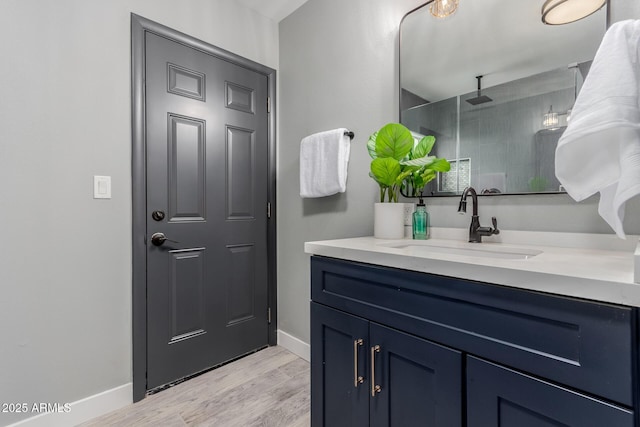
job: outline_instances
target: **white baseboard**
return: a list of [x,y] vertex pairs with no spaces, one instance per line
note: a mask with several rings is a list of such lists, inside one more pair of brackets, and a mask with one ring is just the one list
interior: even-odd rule
[[307,343],[281,330],[277,330],[277,337],[278,345],[283,347],[307,361],[310,361],[310,345]]
[[77,425],[133,403],[132,396],[132,382],[88,397],[69,404],[67,413],[60,403],[60,412],[53,412],[43,413],[26,419],[10,425],[9,427],[67,427]]

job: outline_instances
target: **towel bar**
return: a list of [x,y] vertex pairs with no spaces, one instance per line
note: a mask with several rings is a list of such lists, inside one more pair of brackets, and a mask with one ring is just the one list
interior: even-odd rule
[[345,130],[344,135],[348,136],[351,140],[353,139],[355,135],[354,132],[350,131],[346,131]]

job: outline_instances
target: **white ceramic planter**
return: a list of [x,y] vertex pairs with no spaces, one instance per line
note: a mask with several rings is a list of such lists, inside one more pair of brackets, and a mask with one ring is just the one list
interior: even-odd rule
[[375,203],[374,210],[374,237],[386,239],[400,239],[404,238],[404,215],[405,203]]

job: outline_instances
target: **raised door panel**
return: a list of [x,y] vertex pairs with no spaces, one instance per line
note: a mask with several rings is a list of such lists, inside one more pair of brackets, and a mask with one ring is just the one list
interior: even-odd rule
[[600,427],[604,426],[629,427],[634,426],[634,414],[630,411],[576,392],[471,356],[467,356],[467,427]]
[[[368,322],[363,319],[311,302],[311,426],[316,427],[356,427],[369,425],[369,402],[366,351],[368,339]],[[356,381],[359,376],[363,377],[362,382]]]
[[255,248],[253,244],[228,246],[228,252],[226,261],[228,277],[226,281],[227,309],[227,327],[256,318],[255,305],[256,283],[255,272],[252,266],[255,265]]
[[372,391],[370,406],[370,425],[378,427],[395,426],[443,426],[454,427],[462,425],[462,356],[460,352],[371,322],[370,327],[370,342],[374,350],[371,355],[375,376],[374,381],[380,388],[378,392]]
[[251,196],[254,194],[254,187],[255,177],[253,176],[255,159],[255,139],[253,131],[246,129],[234,128],[227,125],[227,138],[226,142],[227,146],[227,163],[226,167],[227,175],[226,180],[227,186],[226,190],[227,204],[227,220],[251,220],[255,218],[255,213],[253,204],[254,200]]
[[205,84],[206,78],[205,74],[179,66],[175,64],[167,63],[168,85],[167,92],[196,99],[201,101],[205,101]]
[[172,323],[168,326],[171,331],[169,343],[187,339],[206,333],[206,327],[204,317],[204,275],[205,249],[198,249],[178,250],[170,251],[169,274],[169,302],[170,306],[168,319]]
[[179,116],[174,114],[168,114],[169,125],[168,136],[168,169],[167,173],[169,188],[168,194],[169,198],[169,221],[205,221],[206,166],[205,161],[205,121],[197,119]]

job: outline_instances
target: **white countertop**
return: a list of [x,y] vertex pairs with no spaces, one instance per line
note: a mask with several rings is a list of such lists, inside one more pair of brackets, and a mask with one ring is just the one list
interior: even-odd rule
[[[640,284],[634,283],[634,252],[638,240],[637,236],[629,236],[628,241],[618,241],[608,235],[593,235],[562,233],[507,232],[496,238],[485,238],[482,244],[465,243],[466,230],[450,229],[435,229],[426,244],[440,246],[444,248],[475,249],[480,245],[482,250],[507,252],[540,251],[540,253],[527,259],[504,259],[488,257],[480,253],[473,256],[447,253],[447,249],[430,248],[426,251],[411,245],[416,241],[410,239],[390,240],[366,237],[310,242],[305,242],[305,252],[311,254],[466,279],[555,294],[611,303],[640,307]],[[513,244],[514,241],[536,243],[532,244]]]

